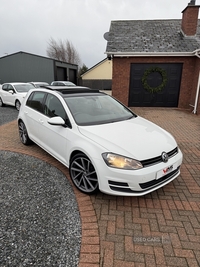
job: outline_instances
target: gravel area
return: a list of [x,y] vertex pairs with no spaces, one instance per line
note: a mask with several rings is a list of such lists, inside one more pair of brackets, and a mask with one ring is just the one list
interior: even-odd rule
[[0,125],[10,122],[17,119],[18,113],[18,112],[15,107],[6,106],[4,107],[0,107]]
[[[74,193],[69,181],[66,178],[59,170],[45,162],[30,156],[6,151],[0,151],[0,248],[0,267],[44,266],[69,267],[78,266],[81,241],[81,222],[78,208]],[[1,108],[0,113],[1,124],[17,118],[17,111],[10,108],[8,116],[4,112],[2,117],[2,112],[5,108]],[[9,117],[8,121],[4,118]],[[6,107],[7,112],[8,114],[8,108]]]

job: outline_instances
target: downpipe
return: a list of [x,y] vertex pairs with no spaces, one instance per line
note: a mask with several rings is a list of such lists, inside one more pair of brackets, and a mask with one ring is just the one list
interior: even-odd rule
[[[200,88],[200,73],[199,71],[199,75],[197,88],[196,92],[195,103],[193,107],[194,107],[193,111],[192,113],[196,114],[197,112],[198,101]],[[194,51],[194,55],[198,57],[199,59],[200,57],[200,49],[198,49]]]
[[197,112],[198,101],[200,88],[200,73],[199,71],[199,75],[197,88],[195,100],[194,108],[193,113],[196,114]]

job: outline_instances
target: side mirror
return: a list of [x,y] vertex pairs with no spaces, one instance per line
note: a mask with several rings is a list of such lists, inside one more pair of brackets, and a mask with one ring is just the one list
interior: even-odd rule
[[15,90],[9,90],[8,92],[12,94],[16,93],[13,91]]
[[47,122],[51,125],[58,126],[62,126],[66,127],[65,121],[60,117],[58,116],[54,117],[53,117],[49,119],[48,120]]

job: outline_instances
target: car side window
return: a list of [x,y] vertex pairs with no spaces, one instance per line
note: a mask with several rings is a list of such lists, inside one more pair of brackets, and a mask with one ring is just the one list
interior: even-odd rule
[[26,105],[42,113],[43,113],[43,101],[46,94],[45,92],[33,92],[29,97],[26,103]]
[[2,87],[2,90],[7,91],[8,91],[8,84],[4,84]]
[[67,115],[63,106],[59,99],[55,96],[51,94],[48,94],[45,102],[44,111],[45,115],[49,116],[47,117],[51,117],[60,116],[65,122],[67,118]]
[[15,91],[12,85],[9,84],[7,88],[7,91],[11,90],[11,91],[15,92]]

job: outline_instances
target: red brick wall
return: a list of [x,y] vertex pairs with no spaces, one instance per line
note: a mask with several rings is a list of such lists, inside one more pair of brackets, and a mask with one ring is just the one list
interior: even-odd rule
[[[182,75],[181,79],[179,100],[178,104],[178,108],[188,109],[192,109],[190,105],[194,105],[199,72],[200,68],[200,59],[196,57],[120,57],[113,57],[113,72],[112,91],[112,95],[126,105],[128,105],[129,91],[130,75],[130,71],[131,63],[183,63]],[[200,101],[199,99],[198,112],[200,114]]]
[[185,10],[183,11],[182,20],[182,29],[185,35],[186,34],[188,36],[194,36],[196,33],[198,20],[199,6],[187,6]]

